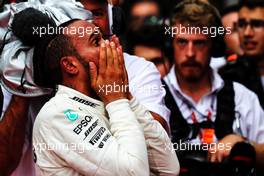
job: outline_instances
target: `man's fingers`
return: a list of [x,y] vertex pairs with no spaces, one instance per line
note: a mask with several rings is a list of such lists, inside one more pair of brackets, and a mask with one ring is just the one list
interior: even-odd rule
[[227,156],[224,150],[219,150],[215,151],[209,150],[208,155],[209,161],[214,162],[222,162],[225,157]]
[[216,162],[216,157],[217,159],[216,154],[217,156],[217,151],[211,148],[210,148],[208,152],[208,160],[211,162]]
[[103,74],[105,72],[106,68],[107,61],[106,58],[107,60],[106,56],[107,58],[106,51],[106,46],[104,41],[103,41],[100,46],[99,66],[99,74]]
[[111,39],[111,42],[112,40],[115,44],[117,48],[121,46],[119,39],[116,35],[113,35]]
[[90,79],[92,87],[96,87],[97,77],[97,69],[96,65],[92,62],[89,62]]
[[118,59],[118,63],[117,67],[119,70],[123,70],[123,66],[121,60],[121,56],[122,58],[121,53],[121,52],[119,48],[117,48],[117,50],[116,48],[117,53],[118,58],[117,56]]
[[216,158],[217,162],[222,162],[223,158],[224,158],[224,154],[223,151],[219,151],[217,154]]
[[217,156],[216,158],[216,153],[210,153],[210,161],[212,162],[216,162]]
[[113,60],[114,67],[112,67],[116,70],[119,69],[119,62],[120,58],[119,60],[119,54],[117,50],[116,46],[114,42],[111,42],[110,45],[112,50]]
[[218,161],[221,162],[230,155],[230,150],[225,149],[223,150],[219,150],[217,158]]
[[122,46],[119,46],[118,48],[119,62],[121,66],[125,66],[124,60],[123,49],[122,51]]
[[113,67],[113,57],[110,45],[110,43],[107,39],[105,43],[106,44],[106,48],[107,62],[107,67],[112,69]]

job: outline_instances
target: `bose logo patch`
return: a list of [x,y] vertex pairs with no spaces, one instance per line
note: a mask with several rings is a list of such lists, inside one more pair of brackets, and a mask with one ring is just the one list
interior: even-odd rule
[[73,100],[88,106],[90,106],[94,108],[100,105],[97,105],[99,104],[93,103],[91,102],[80,98],[75,96],[76,97],[70,98]]

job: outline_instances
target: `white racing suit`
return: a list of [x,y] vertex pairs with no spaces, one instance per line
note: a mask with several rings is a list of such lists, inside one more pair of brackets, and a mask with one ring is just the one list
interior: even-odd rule
[[[32,57],[34,50],[34,48],[24,45],[14,36],[12,32],[7,32],[15,14],[28,7],[32,7],[43,12],[53,19],[57,25],[74,18],[83,19],[92,19],[92,13],[84,9],[82,5],[74,0],[30,0],[26,2],[16,4],[5,5],[4,11],[0,13],[0,43],[6,42],[0,57],[0,69],[1,75],[0,84],[12,94],[27,97],[35,97],[29,108],[29,122],[27,123],[28,135],[26,134],[22,157],[18,166],[11,176],[17,176],[24,175],[35,176],[31,152],[31,131],[32,125],[39,110],[43,103],[43,98],[46,94],[50,94],[51,90],[50,89],[38,87],[33,80],[33,64]],[[159,74],[155,66],[151,63],[137,57],[126,54],[124,54],[125,64],[127,69],[131,94],[137,98],[149,111],[154,112],[158,114],[165,119],[168,124],[170,111],[165,106],[163,100],[165,92],[161,84]]]
[[169,176],[179,174],[179,163],[174,151],[169,150],[165,147],[171,144],[170,139],[165,131],[159,123],[153,119],[150,113],[134,98],[132,100],[122,99],[109,103],[104,109],[104,104],[77,91],[64,86],[59,86],[58,91],[52,99],[44,105],[36,119],[33,130],[33,142],[35,159],[37,166],[37,175],[57,175],[68,176],[85,175],[108,176],[125,176],[132,175],[137,176],[160,175]]

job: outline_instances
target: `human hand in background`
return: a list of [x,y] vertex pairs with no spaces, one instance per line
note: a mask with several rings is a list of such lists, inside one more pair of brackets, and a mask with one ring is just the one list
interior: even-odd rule
[[231,134],[226,136],[218,142],[217,146],[214,146],[216,147],[210,149],[208,153],[208,157],[209,161],[214,162],[221,162],[226,158],[228,157],[232,148],[236,143],[245,141],[245,139],[241,136],[235,134]]

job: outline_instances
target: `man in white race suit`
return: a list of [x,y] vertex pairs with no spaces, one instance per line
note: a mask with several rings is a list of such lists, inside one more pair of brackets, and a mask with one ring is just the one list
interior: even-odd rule
[[[86,33],[81,37],[77,34],[70,33],[57,35],[47,42],[43,53],[35,53],[35,55],[46,56],[39,59],[47,65],[43,65],[43,73],[48,81],[44,81],[42,86],[51,88],[58,84],[56,95],[43,106],[35,121],[33,132],[33,143],[37,167],[37,172],[41,175],[67,175],[71,176],[78,175],[96,175],[100,176],[111,175],[133,175],[137,176],[160,175],[177,175],[179,172],[179,164],[174,151],[166,149],[166,146],[172,145],[170,139],[165,131],[159,123],[155,120],[147,109],[142,105],[129,93],[128,86],[129,87],[122,48],[116,38],[111,42],[102,39],[100,32],[94,30],[90,33]],[[91,24],[84,20],[73,20],[68,22],[66,27],[71,28],[85,28],[96,29],[95,25]]]
[[[39,110],[46,101],[45,95],[50,93],[50,90],[42,88],[36,85],[33,79],[32,69],[33,69],[32,57],[34,49],[30,46],[25,45],[15,38],[13,34],[9,32],[5,38],[6,43],[1,56],[1,69],[2,75],[1,82],[4,88],[13,94],[10,104],[2,121],[0,130],[1,142],[0,155],[1,165],[1,171],[10,173],[14,176],[19,175],[35,175],[32,158],[31,133],[32,125]],[[165,93],[164,89],[160,88],[161,84],[158,72],[153,64],[137,57],[125,54],[125,63],[127,70],[132,95],[136,97],[151,113],[162,125],[165,129],[169,120],[169,111],[164,104],[163,100]],[[80,18],[85,19],[92,16],[90,12],[84,9],[82,5],[71,0],[63,1],[48,0],[46,1],[30,0],[30,1],[16,4],[6,5],[3,12],[0,16],[1,20],[1,31],[0,36],[2,41],[10,26],[8,24],[12,24],[13,15],[28,7],[32,7],[42,11],[54,19],[57,25],[73,18]],[[109,29],[111,29],[112,23],[111,6],[104,3],[104,10],[110,14],[106,14],[107,18],[100,18],[97,16],[95,21],[109,21]],[[96,5],[97,1],[87,1],[85,9],[92,10],[95,6],[88,6],[90,2]],[[24,145],[22,140],[15,140],[25,138]],[[142,88],[148,88],[143,92]],[[21,127],[16,128],[16,124]],[[11,124],[6,126],[6,123]],[[12,156],[12,163],[10,159]],[[101,6],[103,4],[97,4]]]

